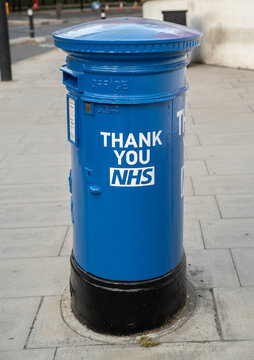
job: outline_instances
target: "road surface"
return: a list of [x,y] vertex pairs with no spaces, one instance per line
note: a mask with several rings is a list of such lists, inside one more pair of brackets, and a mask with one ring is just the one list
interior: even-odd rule
[[[84,22],[96,20],[100,19],[100,12],[96,13],[87,11],[83,12],[79,11],[75,12],[67,12],[63,12],[62,18],[63,23],[52,23],[51,21],[55,19],[55,14],[52,12],[41,14],[35,14],[35,19],[46,19],[41,24],[35,25],[35,37],[46,37],[45,42],[39,43],[29,43],[11,46],[11,55],[12,63],[37,55],[53,50],[54,46],[51,36],[52,32],[62,28],[72,26]],[[24,23],[27,18],[25,14],[10,15],[9,34],[10,39],[15,39],[27,37],[29,36],[29,30],[28,25]],[[142,12],[140,8],[136,11],[132,9],[127,9],[123,11],[119,11],[118,9],[112,9],[107,15],[107,17],[134,16],[142,16]],[[24,24],[20,24],[20,20],[23,20]],[[14,26],[15,20],[16,24]]]

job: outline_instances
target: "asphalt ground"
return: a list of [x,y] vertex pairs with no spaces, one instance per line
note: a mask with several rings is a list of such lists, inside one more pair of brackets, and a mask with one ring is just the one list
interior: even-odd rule
[[[34,19],[45,19],[45,22],[35,25],[35,37],[46,37],[45,42],[39,43],[33,43],[32,41],[24,44],[16,44],[11,46],[11,58],[12,64],[31,57],[51,51],[54,47],[53,41],[51,36],[52,32],[63,28],[68,27],[84,22],[96,20],[100,19],[100,12],[84,11],[83,12],[79,11],[74,12],[72,11],[63,11],[61,19],[62,19],[62,23],[52,23],[52,20],[56,19],[55,12],[52,11],[47,13],[35,13]],[[19,24],[18,22],[14,26],[15,20],[27,20],[27,17],[25,13],[11,15],[9,18],[10,22],[9,29],[9,36],[11,40],[20,38],[29,37],[29,29],[28,24]],[[142,9],[134,10],[129,8],[122,11],[115,9],[110,10],[107,14],[107,18],[113,17],[138,16],[142,16]]]
[[19,61],[24,60],[31,57],[45,53],[53,49],[54,48],[53,41],[49,41],[41,44],[28,44],[30,43],[19,45],[11,46],[11,60],[12,64],[13,64]]

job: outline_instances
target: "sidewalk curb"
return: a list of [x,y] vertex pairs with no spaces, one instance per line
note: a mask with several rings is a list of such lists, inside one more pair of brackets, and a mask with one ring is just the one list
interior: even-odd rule
[[51,39],[51,36],[45,36],[41,37],[37,37],[33,38],[29,37],[21,37],[13,39],[10,39],[10,44],[11,46],[27,44],[27,43],[34,44],[38,44],[46,42]]
[[[58,19],[46,19],[41,18],[43,19],[34,19],[34,24],[37,25],[58,24],[68,23],[68,20]],[[29,23],[28,20],[9,20],[8,23],[9,25],[14,26],[27,25],[28,27]]]

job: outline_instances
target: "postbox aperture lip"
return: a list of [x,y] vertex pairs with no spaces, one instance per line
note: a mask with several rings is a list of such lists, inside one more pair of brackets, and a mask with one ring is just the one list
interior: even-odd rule
[[112,18],[105,20],[98,20],[77,25],[54,32],[53,35],[56,46],[66,51],[93,53],[156,53],[174,51],[188,51],[200,44],[200,39],[202,34],[198,31],[178,24],[149,19],[133,17],[131,18],[118,18]]

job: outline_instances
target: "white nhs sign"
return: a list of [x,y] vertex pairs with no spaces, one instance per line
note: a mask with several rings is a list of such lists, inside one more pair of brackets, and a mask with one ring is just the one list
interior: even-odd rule
[[129,187],[146,186],[153,185],[155,184],[154,173],[154,165],[153,167],[137,168],[110,168],[110,186],[125,187]]

